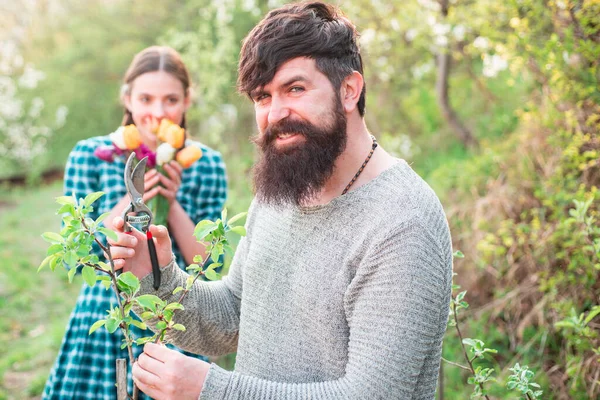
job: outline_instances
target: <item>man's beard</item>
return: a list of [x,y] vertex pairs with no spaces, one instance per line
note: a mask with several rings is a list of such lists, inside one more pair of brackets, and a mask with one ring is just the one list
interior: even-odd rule
[[[347,139],[346,130],[347,121],[340,99],[336,98],[331,114],[332,120],[329,124],[323,127],[318,127],[306,121],[284,119],[273,125],[269,125],[263,135],[252,138],[262,154],[260,158],[253,168],[254,186],[256,197],[261,201],[269,204],[281,206],[287,204],[303,205],[318,194],[333,173],[335,161],[345,148]],[[305,138],[297,143],[288,144],[279,150],[275,144],[278,135],[287,133],[301,135]]]

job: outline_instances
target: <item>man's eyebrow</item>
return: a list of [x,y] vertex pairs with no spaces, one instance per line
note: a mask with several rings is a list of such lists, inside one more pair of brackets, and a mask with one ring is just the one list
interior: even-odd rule
[[287,80],[280,86],[285,87],[286,87],[291,85],[296,82],[302,82],[306,83],[310,81],[309,80],[306,76],[302,75],[296,75]]
[[263,89],[265,88],[258,88],[249,92],[249,96],[253,99],[264,94],[266,94],[266,91]]

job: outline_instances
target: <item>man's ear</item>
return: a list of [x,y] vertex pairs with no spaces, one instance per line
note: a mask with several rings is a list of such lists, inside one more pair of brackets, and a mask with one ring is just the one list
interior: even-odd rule
[[364,80],[362,75],[358,71],[354,71],[349,75],[342,81],[341,88],[341,101],[345,112],[349,113],[355,110],[357,106],[364,84]]

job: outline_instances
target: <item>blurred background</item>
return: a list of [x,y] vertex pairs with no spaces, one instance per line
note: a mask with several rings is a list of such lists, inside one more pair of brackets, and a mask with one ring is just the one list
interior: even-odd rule
[[[404,159],[434,188],[446,209],[456,249],[466,256],[455,260],[455,283],[461,286],[470,305],[459,317],[463,337],[478,338],[499,352],[475,363],[493,369],[496,381],[485,383],[491,399],[527,398],[505,388],[514,363],[530,366],[547,399],[600,399],[600,321],[599,312],[600,230],[598,223],[600,96],[600,0],[348,0],[338,3],[360,30],[367,88],[367,126],[387,150]],[[170,45],[181,52],[194,78],[195,103],[187,118],[191,135],[225,154],[230,188],[227,207],[234,213],[246,210],[252,196],[248,175],[255,156],[249,137],[255,132],[253,106],[235,91],[237,61],[241,40],[268,10],[285,2],[276,0],[20,0],[0,2],[0,399],[38,399],[58,349],[82,279],[69,286],[65,273],[35,272],[48,246],[39,236],[60,226],[54,198],[62,192],[62,172],[68,153],[79,139],[110,133],[120,124],[123,110],[118,100],[120,80],[134,54],[152,44]],[[467,371],[446,363],[438,398],[467,399],[474,390]],[[443,358],[466,364],[455,328],[448,327]],[[232,356],[217,361],[231,369]]]

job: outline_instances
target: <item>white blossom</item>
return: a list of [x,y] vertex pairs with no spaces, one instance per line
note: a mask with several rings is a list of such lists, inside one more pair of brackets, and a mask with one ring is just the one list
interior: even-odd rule
[[483,75],[487,77],[496,77],[500,71],[507,69],[508,65],[508,61],[501,56],[497,54],[491,55],[487,54],[483,54]]
[[36,97],[32,100],[29,112],[29,117],[36,119],[40,117],[42,109],[44,108],[44,103],[43,99],[39,97]]
[[120,149],[122,150],[126,150],[127,148],[124,137],[124,132],[125,128],[124,126],[120,126],[117,130],[110,134],[109,135],[109,136],[111,140],[114,144],[116,146]]
[[377,34],[375,30],[371,28],[367,28],[361,33],[360,40],[361,45],[365,47],[366,48],[370,46],[375,40]]
[[474,47],[480,50],[484,51],[488,49],[490,45],[489,41],[488,39],[484,37],[479,36],[474,40],[473,45]]
[[409,29],[408,29],[405,34],[405,38],[408,42],[412,42],[417,36],[418,35],[418,31],[415,29],[411,29],[413,28]]
[[7,120],[15,120],[21,117],[23,113],[22,101],[19,99],[10,99],[10,101],[5,101],[8,99],[4,99],[0,104],[0,115]]
[[390,21],[390,25],[393,30],[397,32],[400,31],[401,26],[398,20],[394,18],[393,17]]
[[176,150],[176,149],[172,147],[169,143],[164,142],[159,145],[156,151],[156,161],[157,165],[161,166],[169,161],[173,160]]
[[464,40],[466,33],[467,29],[462,25],[456,25],[452,30],[453,35],[457,41],[461,41]]
[[56,111],[55,116],[55,122],[57,126],[57,127],[61,127],[65,125],[67,114],[68,116],[68,107],[63,105],[60,105]]
[[427,74],[433,70],[434,66],[433,62],[432,61],[413,67],[411,70],[412,74],[415,79],[420,79]]
[[5,98],[11,98],[15,95],[16,91],[16,86],[11,78],[7,76],[0,76],[0,99]]
[[37,87],[38,82],[45,79],[45,74],[41,71],[35,69],[31,64],[26,64],[23,74],[19,79],[19,86],[30,89]]

